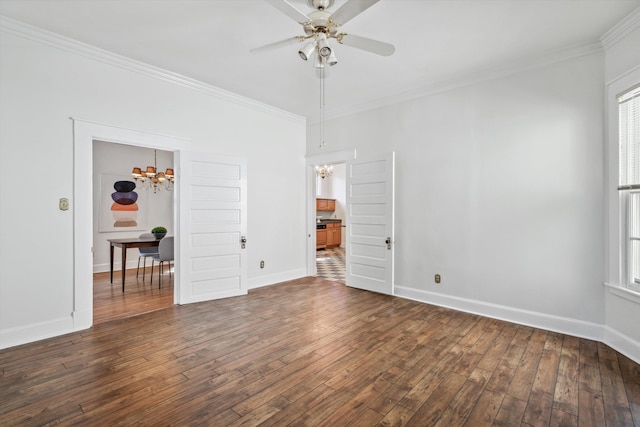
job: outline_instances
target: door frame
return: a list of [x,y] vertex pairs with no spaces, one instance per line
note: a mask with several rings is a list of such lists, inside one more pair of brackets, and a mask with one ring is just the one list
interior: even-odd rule
[[316,260],[316,223],[315,219],[316,205],[316,187],[315,183],[316,181],[315,166],[321,164],[328,164],[345,163],[350,160],[355,160],[357,157],[357,152],[355,148],[352,150],[335,151],[305,156],[307,191],[307,198],[306,202],[307,206],[307,260],[306,264],[307,276],[314,276],[317,274]]
[[[93,140],[149,148],[154,148],[174,152],[174,156],[181,151],[189,148],[191,140],[182,138],[111,126],[74,118],[70,118],[73,124],[73,197],[71,203],[73,218],[73,254],[74,268],[73,291],[73,331],[87,329],[93,325],[93,168]],[[174,231],[179,236],[180,193],[176,185],[174,200]],[[174,290],[174,302],[179,303],[179,280],[176,274]],[[179,165],[174,165],[176,179],[180,178]],[[179,266],[181,261],[178,251],[174,264]]]

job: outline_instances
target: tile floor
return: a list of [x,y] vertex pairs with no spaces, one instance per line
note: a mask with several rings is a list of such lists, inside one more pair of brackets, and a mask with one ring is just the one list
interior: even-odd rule
[[327,280],[345,283],[345,249],[340,247],[321,250],[317,250],[316,253],[317,277]]

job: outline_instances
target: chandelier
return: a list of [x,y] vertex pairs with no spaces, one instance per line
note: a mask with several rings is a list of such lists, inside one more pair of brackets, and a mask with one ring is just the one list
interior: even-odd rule
[[154,150],[154,166],[147,166],[145,170],[143,170],[139,167],[134,167],[132,171],[132,175],[135,181],[139,183],[140,188],[147,189],[153,188],[154,194],[159,190],[163,190],[172,191],[175,180],[174,170],[171,168],[167,168],[165,172],[157,172],[157,150]]
[[333,174],[333,166],[324,165],[322,166],[316,166],[315,168],[317,176],[320,176],[322,179]]

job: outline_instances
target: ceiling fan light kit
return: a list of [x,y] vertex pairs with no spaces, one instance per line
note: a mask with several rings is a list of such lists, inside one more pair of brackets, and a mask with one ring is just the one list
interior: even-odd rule
[[307,0],[307,4],[315,10],[306,14],[300,11],[286,0],[264,0],[297,22],[303,29],[305,35],[298,36],[250,50],[254,52],[270,50],[309,39],[313,39],[298,51],[300,58],[306,61],[315,53],[323,58],[330,58],[326,62],[330,65],[338,64],[334,51],[329,43],[329,39],[334,39],[341,44],[384,56],[388,56],[394,53],[395,47],[391,44],[338,31],[340,27],[379,1],[380,0],[347,0],[335,13],[330,13],[325,10],[334,6],[335,0]]
[[328,44],[326,40],[326,36],[322,33],[317,34],[318,44],[318,52],[320,56],[324,58],[328,57],[331,53],[332,51]]
[[338,62],[335,54],[333,50],[332,51],[328,58],[327,59],[327,63],[329,66],[333,66],[337,64]]
[[310,42],[302,48],[298,52],[301,58],[306,61],[309,58],[316,48],[315,42]]
[[351,35],[337,31],[340,27],[379,1],[380,0],[347,0],[335,13],[330,13],[325,10],[331,8],[336,0],[307,0],[307,4],[315,10],[305,15],[286,0],[264,0],[301,25],[305,35],[291,38],[270,44],[251,50],[251,52],[264,51],[285,46],[297,42],[313,39],[297,51],[302,60],[307,61],[313,56],[314,60],[314,66],[320,80],[320,150],[326,145],[324,137],[325,93],[324,81],[326,74],[327,66],[335,66],[338,62],[334,49],[329,44],[328,39],[334,39],[341,44],[384,56],[388,56],[394,53],[395,47],[390,44],[359,36]]

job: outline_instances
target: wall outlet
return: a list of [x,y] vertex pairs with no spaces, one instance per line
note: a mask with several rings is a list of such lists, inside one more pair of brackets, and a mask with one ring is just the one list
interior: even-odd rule
[[260,268],[263,269],[265,264],[266,263],[262,260],[261,262],[260,260]]
[[436,274],[435,277],[435,283],[439,284],[441,281],[441,276],[438,274]]

